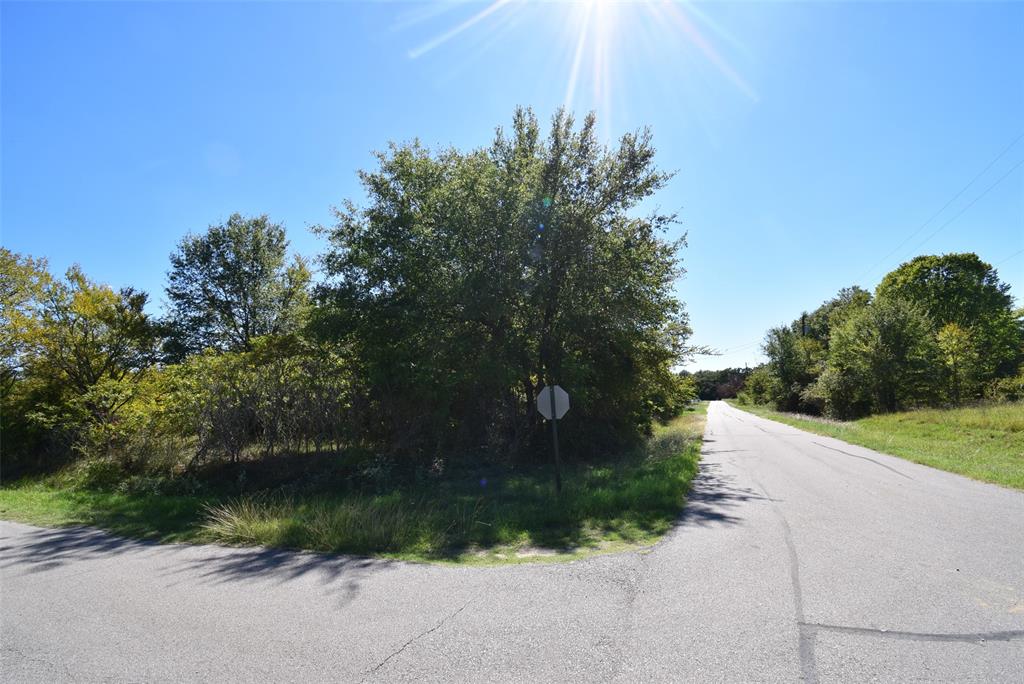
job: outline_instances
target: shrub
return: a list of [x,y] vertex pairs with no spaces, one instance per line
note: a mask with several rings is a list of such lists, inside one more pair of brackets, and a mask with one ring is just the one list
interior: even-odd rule
[[1015,376],[998,379],[991,382],[986,389],[986,398],[996,401],[1005,402],[1024,401],[1024,369]]

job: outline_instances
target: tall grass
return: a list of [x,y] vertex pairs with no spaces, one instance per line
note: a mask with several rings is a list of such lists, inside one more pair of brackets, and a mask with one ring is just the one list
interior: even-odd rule
[[650,542],[669,528],[679,512],[690,483],[697,471],[704,406],[656,432],[638,454],[600,467],[580,466],[567,471],[562,495],[555,498],[548,472],[543,470],[503,477],[489,483],[472,480],[446,483],[445,490],[397,490],[385,496],[351,496],[304,498],[289,496],[261,495],[243,497],[210,506],[203,528],[206,535],[222,543],[263,545],[338,552],[391,554],[405,557],[454,559],[540,548],[572,553],[609,544]]
[[330,488],[263,487],[260,493],[224,499],[214,489],[164,488],[142,483],[96,488],[106,475],[101,469],[46,481],[28,481],[0,486],[0,517],[47,525],[90,524],[130,536],[179,541],[210,541],[226,543],[470,562],[506,561],[552,553],[573,555],[649,543],[670,528],[679,513],[697,468],[706,404],[698,405],[667,426],[660,427],[640,450],[600,464],[579,464],[565,468],[563,494],[555,496],[551,468],[488,472],[486,479],[478,474],[452,475],[428,484],[402,486],[386,494],[370,495],[343,490],[333,495]]
[[207,520],[203,527],[210,537],[225,543],[248,545],[253,544],[282,547],[296,547],[322,551],[346,550],[354,553],[393,552],[428,553],[440,547],[443,541],[437,507],[430,502],[405,501],[394,498],[303,499],[272,495],[243,497],[209,507]]

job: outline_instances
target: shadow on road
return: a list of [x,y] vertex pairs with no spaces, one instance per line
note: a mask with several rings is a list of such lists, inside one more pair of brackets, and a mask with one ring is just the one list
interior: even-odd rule
[[324,584],[330,584],[346,576],[364,576],[371,572],[395,567],[398,562],[357,556],[319,554],[283,549],[250,548],[226,549],[217,548],[219,557],[189,558],[175,570],[206,581],[220,582],[253,581],[283,583],[310,575]]
[[736,485],[734,477],[723,473],[721,464],[716,463],[702,462],[698,474],[693,480],[686,504],[676,526],[681,527],[712,524],[740,524],[743,518],[736,514],[736,508],[748,501],[767,500],[763,495],[752,489]]
[[116,559],[125,562],[155,563],[163,577],[210,583],[249,581],[281,584],[306,577],[329,588],[329,593],[340,595],[343,606],[357,596],[361,580],[374,572],[397,566],[396,562],[362,557],[318,554],[280,549],[248,548],[232,548],[212,546],[168,545],[155,542],[128,539],[86,527],[32,530],[7,536],[0,543],[0,568],[17,568],[26,573],[37,573],[94,561],[99,562]]
[[5,537],[0,548],[0,567],[27,566],[29,572],[40,572],[54,569],[78,561],[107,559],[129,552],[158,548],[174,549],[179,547],[159,545],[155,542],[128,539],[87,527],[70,527],[64,528],[34,530],[21,534]]

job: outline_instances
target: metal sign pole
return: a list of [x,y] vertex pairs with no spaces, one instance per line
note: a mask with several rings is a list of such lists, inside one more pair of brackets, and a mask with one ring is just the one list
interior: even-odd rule
[[557,424],[558,420],[555,403],[555,386],[553,382],[549,386],[548,390],[550,406],[554,453],[555,467],[555,477],[556,493],[560,494],[562,489],[562,485],[558,437]]

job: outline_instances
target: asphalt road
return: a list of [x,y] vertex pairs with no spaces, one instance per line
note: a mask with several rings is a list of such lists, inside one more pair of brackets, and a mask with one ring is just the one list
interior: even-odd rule
[[702,470],[678,527],[653,549],[566,563],[477,568],[432,566],[263,550],[143,544],[84,529],[49,530],[0,522],[0,677],[4,682],[117,681],[547,681],[582,680],[651,681],[1024,681],[1024,494],[951,475],[752,416],[717,402],[710,406]]

